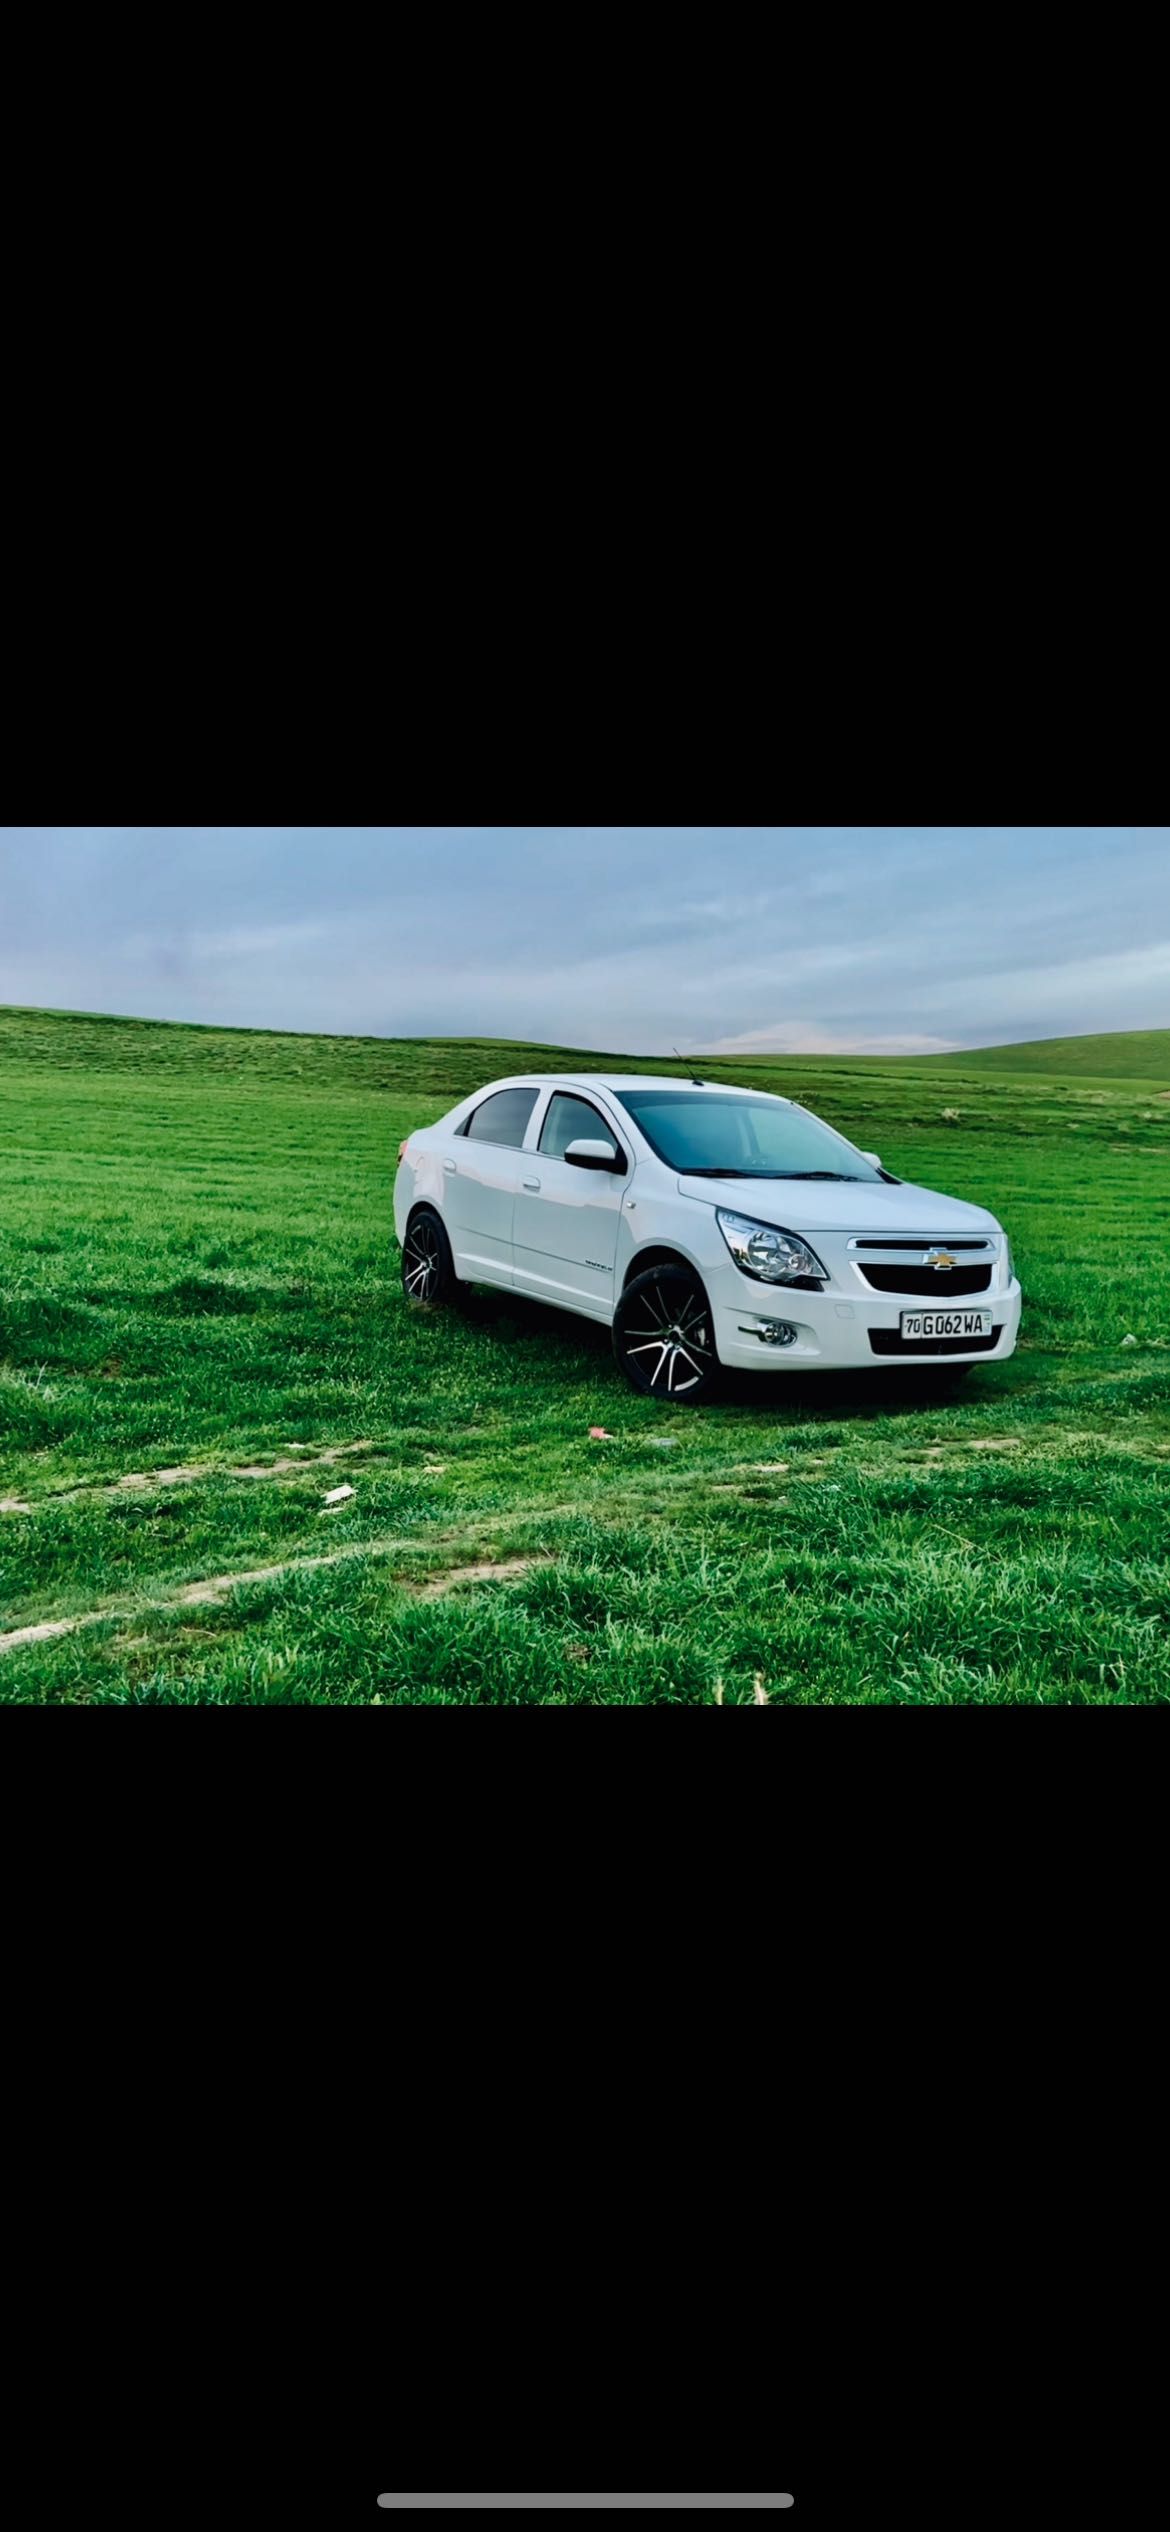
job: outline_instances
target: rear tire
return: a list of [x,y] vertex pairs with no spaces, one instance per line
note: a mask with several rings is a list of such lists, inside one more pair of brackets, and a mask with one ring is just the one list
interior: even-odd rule
[[624,1289],[615,1314],[612,1333],[615,1358],[634,1389],[667,1403],[692,1406],[707,1403],[717,1391],[720,1375],[710,1306],[701,1280],[687,1267],[663,1264],[635,1277]]
[[447,1233],[440,1217],[431,1207],[422,1206],[413,1213],[407,1226],[402,1255],[402,1276],[404,1293],[408,1301],[420,1307],[451,1306],[459,1300],[464,1290],[455,1274],[453,1258]]

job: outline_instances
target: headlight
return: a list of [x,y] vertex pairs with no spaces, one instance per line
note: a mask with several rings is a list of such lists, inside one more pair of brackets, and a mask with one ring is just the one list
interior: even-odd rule
[[1003,1279],[1005,1287],[1009,1287],[1014,1277],[1014,1268],[1010,1241],[1005,1234],[1003,1241]]
[[797,1236],[781,1228],[764,1224],[718,1208],[717,1219],[727,1245],[741,1271],[766,1283],[790,1283],[808,1280],[824,1283],[830,1281],[826,1269],[811,1249]]

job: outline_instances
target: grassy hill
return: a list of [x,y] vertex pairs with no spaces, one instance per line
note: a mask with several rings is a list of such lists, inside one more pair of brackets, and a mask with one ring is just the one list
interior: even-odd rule
[[[360,1094],[410,1102],[409,1124],[426,1123],[485,1081],[516,1071],[632,1068],[672,1075],[683,1069],[671,1058],[507,1040],[390,1039],[270,1032],[0,1007],[0,1083],[19,1074],[140,1083],[153,1099],[169,1088],[222,1086],[244,1102],[285,1090],[319,1096]],[[1086,1064],[1006,1063],[1012,1053],[1031,1059],[1038,1050],[1028,1047],[933,1058],[837,1056],[696,1057],[704,1077],[769,1089],[801,1100],[864,1143],[878,1127],[912,1134],[945,1126],[969,1136],[1073,1130],[1092,1139],[1148,1145],[1159,1157],[1170,1144],[1170,1105],[1162,1095],[1170,1073],[1170,1052],[1144,1078],[1115,1055],[1099,1074]],[[1170,1049],[1170,1032],[1045,1043],[1051,1047]]]
[[1109,1704],[1170,1699],[1166,1487],[1170,1445],[1170,1094],[1158,1076],[1009,1069],[980,1058],[709,1060],[704,1070],[801,1096],[908,1177],[992,1207],[1009,1228],[1026,1296],[1022,1344],[1011,1364],[977,1369],[957,1401],[924,1403],[897,1376],[742,1379],[702,1415],[636,1397],[619,1378],[604,1331],[500,1293],[459,1314],[410,1312],[402,1298],[390,1207],[398,1139],[486,1078],[516,1068],[581,1061],[568,1050],[474,1042],[331,1039],[12,1010],[0,1012],[0,1703]]
[[985,1067],[1060,1077],[1071,1073],[1096,1077],[1123,1076],[1153,1081],[1170,1081],[1170,1029],[1150,1031],[1134,1031],[1039,1040],[989,1047],[936,1059],[942,1064],[978,1071]]

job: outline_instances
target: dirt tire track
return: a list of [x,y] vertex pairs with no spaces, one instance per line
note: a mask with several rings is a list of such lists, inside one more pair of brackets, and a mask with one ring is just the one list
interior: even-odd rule
[[155,1471],[130,1473],[113,1480],[100,1480],[45,1495],[44,1502],[62,1502],[93,1493],[112,1493],[190,1484],[223,1477],[256,1483],[331,1466],[350,1457],[361,1456],[390,1447],[373,1441],[361,1441],[292,1457],[282,1456],[268,1463],[220,1466],[215,1464],[184,1464]]
[[[120,1602],[67,1618],[40,1622],[0,1634],[0,1656],[26,1645],[57,1639],[102,1623],[133,1623],[149,1613],[218,1604],[234,1590],[340,1565],[364,1557],[379,1561],[395,1554],[420,1555],[418,1540],[393,1539],[355,1542],[329,1554],[289,1559],[283,1563],[204,1578],[131,1605]],[[534,1553],[527,1556],[451,1568],[420,1585],[404,1575],[396,1577],[402,1589],[421,1599],[434,1600],[468,1584],[491,1580],[512,1580],[539,1565],[554,1561],[548,1554]],[[499,1523],[481,1523],[479,1528],[496,1529]]]

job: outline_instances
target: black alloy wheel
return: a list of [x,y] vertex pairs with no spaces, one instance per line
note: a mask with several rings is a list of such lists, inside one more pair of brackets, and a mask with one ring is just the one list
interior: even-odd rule
[[706,1402],[717,1387],[720,1368],[715,1349],[710,1307],[701,1281],[688,1267],[663,1263],[632,1279],[621,1296],[613,1324],[613,1343],[616,1359],[633,1388],[664,1401],[692,1405]]
[[459,1290],[446,1231],[438,1215],[428,1208],[415,1211],[408,1223],[402,1256],[402,1281],[407,1299],[421,1305],[434,1306],[455,1301]]

